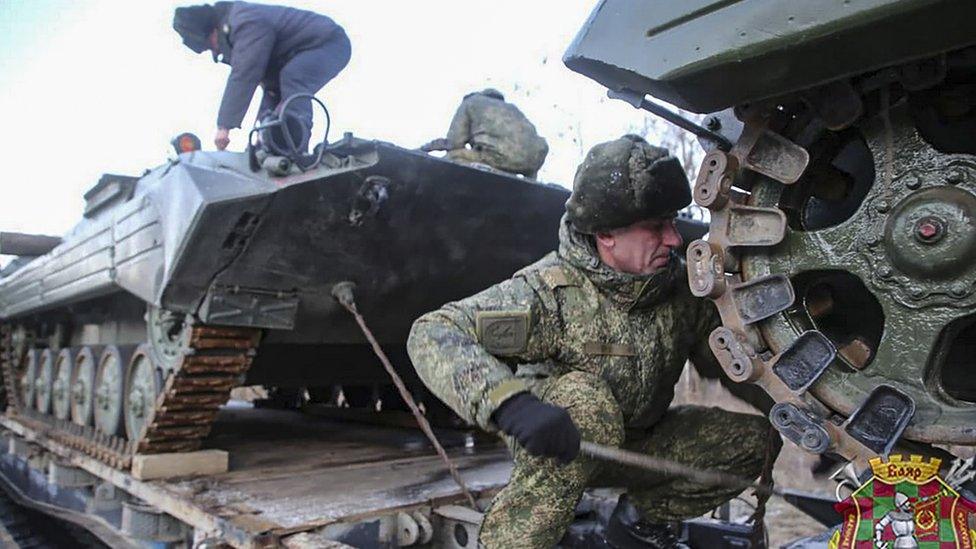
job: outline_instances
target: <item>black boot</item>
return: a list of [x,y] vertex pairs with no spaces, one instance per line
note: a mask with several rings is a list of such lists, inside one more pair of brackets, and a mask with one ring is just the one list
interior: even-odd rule
[[606,539],[610,546],[616,549],[688,549],[688,546],[680,541],[669,524],[648,522],[641,517],[639,512],[629,501],[625,493],[620,498],[608,522],[606,530]]

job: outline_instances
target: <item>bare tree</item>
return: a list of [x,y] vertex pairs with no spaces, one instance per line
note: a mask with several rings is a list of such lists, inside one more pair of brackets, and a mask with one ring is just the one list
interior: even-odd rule
[[[695,181],[698,169],[705,155],[705,152],[694,135],[662,119],[652,115],[645,115],[641,122],[631,127],[632,132],[645,138],[648,142],[667,148],[681,163],[692,185]],[[692,203],[687,210],[696,218],[705,221],[709,218],[707,211]],[[677,114],[700,123],[704,116],[678,109]]]
[[[689,180],[693,181],[705,153],[694,135],[657,117],[646,114],[640,123],[632,127],[632,132],[640,135],[652,143],[669,149],[680,161],[688,176]],[[678,108],[677,113],[683,117],[699,122],[704,117]]]

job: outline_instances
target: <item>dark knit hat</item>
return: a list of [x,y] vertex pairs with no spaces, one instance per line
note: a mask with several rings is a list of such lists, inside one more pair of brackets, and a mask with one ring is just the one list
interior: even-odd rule
[[643,219],[670,216],[691,203],[691,194],[688,179],[678,160],[670,155],[667,149],[650,145],[640,136],[628,134],[616,140],[594,145],[576,171],[573,191],[566,205],[568,219],[576,230],[589,234],[624,227]]
[[201,53],[209,49],[209,37],[211,33],[217,26],[217,17],[214,7],[208,4],[175,8],[173,27],[182,38],[185,45],[196,53]]

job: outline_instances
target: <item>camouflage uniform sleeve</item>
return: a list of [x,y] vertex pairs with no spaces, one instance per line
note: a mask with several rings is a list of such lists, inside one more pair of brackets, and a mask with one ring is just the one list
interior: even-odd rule
[[699,302],[698,313],[695,325],[695,341],[692,348],[690,359],[703,377],[716,378],[724,375],[709,346],[708,341],[711,332],[717,327],[721,325],[721,319],[715,306],[710,300],[695,298]]
[[468,111],[469,104],[469,100],[464,100],[459,106],[452,120],[448,131],[446,137],[451,149],[463,149],[470,139],[471,129],[471,122],[470,115]]
[[536,362],[554,356],[558,347],[557,319],[554,313],[546,308],[536,292],[522,277],[517,277],[491,287],[476,295],[447,305],[418,319],[413,325],[407,344],[408,352],[419,376],[431,391],[464,419],[487,430],[495,430],[490,420],[491,415],[500,404],[513,395],[527,390],[526,384],[515,376],[509,364]]

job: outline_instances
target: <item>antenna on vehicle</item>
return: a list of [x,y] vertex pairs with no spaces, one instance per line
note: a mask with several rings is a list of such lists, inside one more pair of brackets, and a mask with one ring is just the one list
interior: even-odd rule
[[350,281],[343,281],[334,285],[331,294],[353,317],[396,387],[401,397],[408,406],[417,421],[418,426],[432,444],[437,453],[448,469],[451,476],[455,482],[459,486],[469,505],[477,511],[482,511],[458,471],[457,467],[447,454],[437,438],[426,418],[419,408],[406,386],[375,338],[358,309],[356,305],[354,293],[356,285]]

